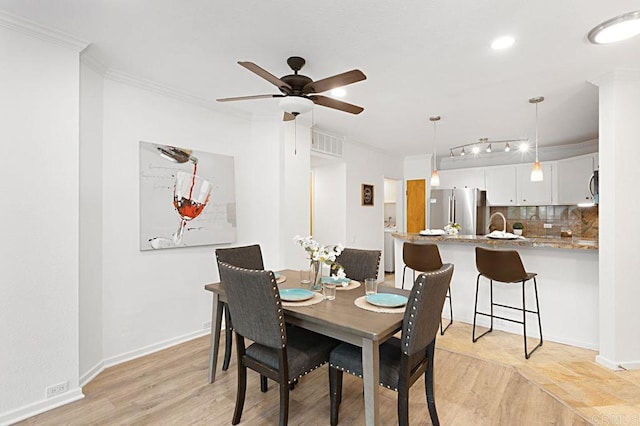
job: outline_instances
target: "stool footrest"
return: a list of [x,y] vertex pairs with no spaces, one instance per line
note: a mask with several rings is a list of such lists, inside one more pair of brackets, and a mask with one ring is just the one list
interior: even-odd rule
[[[521,312],[523,311],[523,309],[519,307],[510,306],[496,303],[492,303],[493,306],[497,306],[514,310],[517,310]],[[535,314],[539,314],[539,312],[537,311],[533,311],[528,309],[524,309],[524,311],[530,313]]]

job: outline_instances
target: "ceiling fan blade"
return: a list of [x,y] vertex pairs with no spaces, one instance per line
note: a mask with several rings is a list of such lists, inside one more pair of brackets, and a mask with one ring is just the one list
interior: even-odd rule
[[224,98],[216,99],[216,101],[221,102],[226,102],[244,100],[260,99],[265,98],[273,98],[284,97],[284,95],[280,95],[275,94],[271,95],[260,95],[246,96],[236,97]]
[[319,93],[339,87],[345,86],[366,79],[365,74],[361,71],[356,69],[347,72],[313,82],[307,84],[303,89],[303,93]]
[[238,61],[238,64],[268,81],[277,87],[284,90],[288,93],[292,92],[292,87],[288,84],[262,68],[254,63],[245,61]]
[[284,112],[283,121],[291,121],[295,120],[296,116],[296,115],[286,112]]
[[348,103],[321,95],[314,95],[309,97],[314,103],[323,106],[335,109],[354,114],[358,114],[362,112],[365,108]]

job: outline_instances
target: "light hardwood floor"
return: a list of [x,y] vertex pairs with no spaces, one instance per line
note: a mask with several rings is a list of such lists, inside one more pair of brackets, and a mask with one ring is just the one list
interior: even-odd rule
[[[531,425],[640,424],[640,372],[613,372],[593,363],[595,352],[548,342],[527,360],[522,356],[521,336],[495,331],[475,344],[471,343],[469,324],[455,323],[444,336],[438,336],[436,357],[435,388],[439,417],[443,425]],[[236,381],[235,358],[227,372],[220,372],[215,384],[207,384],[207,369],[209,337],[203,337],[148,356],[107,369],[84,388],[84,399],[29,419],[21,424],[79,425],[146,424],[200,424],[219,425],[230,424],[235,402]],[[290,425],[329,425],[328,369],[324,367],[306,376],[291,394]],[[250,372],[246,402],[241,424],[277,424],[279,395],[273,383],[266,395],[260,392],[257,374]],[[343,401],[341,408],[340,424],[350,425],[364,424],[364,411],[361,380],[345,374]],[[412,425],[430,425],[422,380],[411,388],[410,417]],[[396,424],[396,393],[381,388],[380,410],[384,426]]]

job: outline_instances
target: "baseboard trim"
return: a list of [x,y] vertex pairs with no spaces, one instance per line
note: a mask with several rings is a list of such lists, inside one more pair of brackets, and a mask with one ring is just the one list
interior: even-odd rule
[[601,355],[596,355],[596,362],[612,370],[635,370],[640,369],[640,361],[617,362],[610,360],[606,358]]
[[105,369],[104,361],[100,361],[93,367],[85,373],[80,377],[79,382],[80,387],[84,387],[87,384],[92,380]]
[[210,329],[204,330],[199,330],[180,336],[163,341],[144,347],[119,355],[103,360],[103,369],[145,356],[170,347],[198,338],[210,334]]
[[77,387],[65,393],[55,397],[41,400],[4,414],[0,415],[0,425],[10,425],[50,410],[84,398],[81,387]]

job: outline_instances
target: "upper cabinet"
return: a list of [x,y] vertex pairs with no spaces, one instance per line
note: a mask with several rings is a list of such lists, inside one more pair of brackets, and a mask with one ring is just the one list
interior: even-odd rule
[[589,185],[592,174],[596,167],[595,160],[596,155],[583,156],[557,161],[558,181],[558,203],[562,205],[569,205],[594,201],[593,197],[589,189]]
[[440,186],[436,189],[470,188],[478,188],[484,190],[485,188],[485,174],[483,168],[470,168],[466,169],[442,170],[438,172],[440,179]]
[[518,204],[523,206],[532,205],[549,205],[553,204],[553,199],[552,195],[553,187],[553,175],[552,177],[553,168],[552,164],[548,162],[542,162],[543,177],[543,181],[533,183],[530,179],[532,164],[523,164],[517,166],[518,185]]
[[516,171],[516,166],[503,166],[501,167],[490,167],[485,169],[485,176],[487,196],[487,202],[489,205],[504,206],[517,205],[517,194],[516,190],[517,186]]

